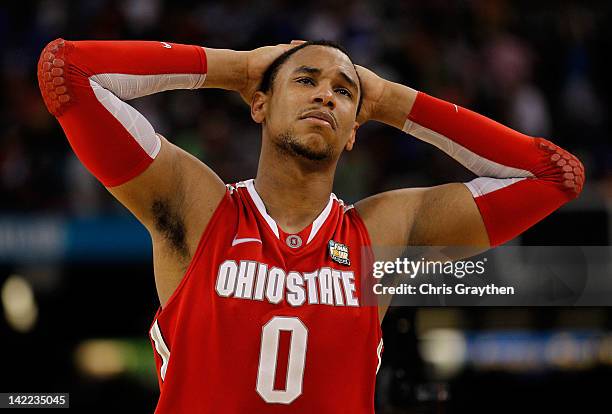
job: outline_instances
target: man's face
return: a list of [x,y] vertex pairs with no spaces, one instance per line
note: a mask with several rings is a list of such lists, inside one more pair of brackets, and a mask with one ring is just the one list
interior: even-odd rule
[[351,150],[357,128],[356,116],[359,94],[358,78],[353,65],[345,54],[334,48],[322,46],[309,46],[293,54],[280,69],[273,83],[272,91],[267,94],[259,116],[266,130],[266,135],[280,148],[292,154],[311,160],[336,160],[344,149]]

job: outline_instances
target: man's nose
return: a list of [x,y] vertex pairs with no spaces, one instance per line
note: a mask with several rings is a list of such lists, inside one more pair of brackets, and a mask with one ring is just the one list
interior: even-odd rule
[[314,102],[319,103],[325,106],[329,107],[333,109],[335,107],[335,103],[333,91],[329,88],[324,86],[318,88],[314,97]]

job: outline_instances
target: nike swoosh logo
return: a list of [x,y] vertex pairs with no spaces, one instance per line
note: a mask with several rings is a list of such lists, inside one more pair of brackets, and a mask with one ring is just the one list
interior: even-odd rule
[[173,47],[169,44],[165,42],[161,42],[161,44],[162,44],[164,48],[171,48]]
[[255,238],[234,238],[232,242],[232,246],[235,246],[242,243],[251,242],[256,242],[261,243],[263,242],[259,239]]

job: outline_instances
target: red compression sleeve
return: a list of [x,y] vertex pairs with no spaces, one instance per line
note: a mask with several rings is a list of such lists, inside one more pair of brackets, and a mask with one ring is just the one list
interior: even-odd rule
[[480,177],[466,184],[472,193],[482,216],[492,246],[501,244],[517,236],[567,202],[578,196],[582,189],[585,177],[583,165],[575,156],[545,139],[529,137],[469,110],[419,92],[403,130],[442,149]]
[[106,186],[117,186],[140,174],[150,165],[160,149],[160,141],[149,122],[135,109],[123,101],[129,99],[171,89],[200,87],[203,82],[207,68],[206,55],[202,47],[160,42],[138,41],[68,41],[57,39],[44,48],[38,64],[38,82],[47,108],[58,119],[74,151],[86,167]]

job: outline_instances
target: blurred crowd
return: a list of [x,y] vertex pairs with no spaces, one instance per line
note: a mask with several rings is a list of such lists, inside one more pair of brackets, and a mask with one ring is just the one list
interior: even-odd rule
[[[46,0],[27,2],[4,2],[0,7],[0,35],[4,40],[0,55],[0,212],[66,213],[84,215],[123,212],[100,185],[85,171],[72,153],[60,127],[43,105],[36,80],[36,63],[44,44],[57,37],[69,39],[138,39],[159,40],[241,50],[299,39],[326,39],[339,41],[350,51],[354,62],[368,67],[384,77],[480,112],[527,134],[546,137],[578,155],[586,165],[588,187],[582,204],[589,200],[612,201],[612,143],[608,136],[611,82],[605,64],[612,41],[609,3],[506,1],[502,0],[320,1],[299,2],[232,0],[228,1],[96,0],[81,1]],[[250,118],[248,108],[235,93],[213,90],[167,92],[129,102],[146,116],[158,132],[209,164],[226,183],[255,177],[260,143],[260,128]],[[431,185],[471,178],[469,172],[437,150],[388,126],[370,123],[359,129],[356,148],[343,156],[337,175],[335,193],[349,202],[385,189]]]

